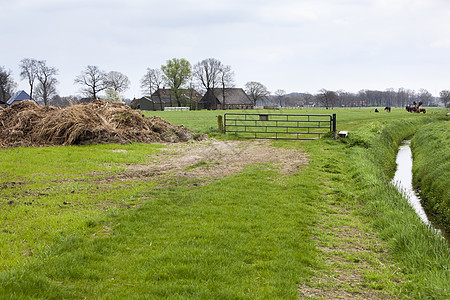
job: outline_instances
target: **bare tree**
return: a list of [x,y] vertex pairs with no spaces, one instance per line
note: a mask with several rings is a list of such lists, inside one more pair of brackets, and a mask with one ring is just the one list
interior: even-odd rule
[[387,105],[388,107],[394,106],[395,102],[396,93],[394,89],[392,88],[388,88],[387,90],[386,88]]
[[98,93],[106,89],[107,87],[106,74],[104,71],[100,70],[98,66],[92,66],[88,65],[86,69],[78,76],[76,78],[74,82],[81,85],[81,92],[87,96],[97,99],[98,97]]
[[354,106],[358,106],[358,98],[357,94],[351,93],[352,92],[342,91],[342,90],[337,93],[339,98],[339,100],[338,102],[341,107],[347,107]]
[[234,72],[232,71],[230,66],[223,66],[222,64],[222,66],[219,73],[220,83],[222,87],[223,99],[223,109],[226,109],[226,88],[229,88],[234,87]]
[[218,60],[214,58],[208,58],[194,65],[193,70],[193,76],[206,91],[208,100],[208,109],[215,109],[215,103],[213,103],[214,95],[214,89],[219,85],[220,79],[220,74],[223,68],[222,63]]
[[127,76],[119,72],[115,71],[110,71],[106,76],[105,83],[108,87],[119,93],[121,93],[128,89],[130,85],[130,81]]
[[157,96],[158,97],[161,109],[162,110],[163,110],[163,106],[161,96],[161,89],[163,84],[163,80],[162,71],[159,69],[155,69],[147,68],[147,72],[146,73],[141,80],[141,88],[143,89],[144,95],[148,95],[150,98],[155,92]]
[[151,95],[162,87],[163,82],[162,73],[160,69],[155,69],[147,68],[147,72],[146,73],[142,78],[140,82],[141,84],[140,86],[145,95],[151,96]]
[[58,84],[58,80],[54,76],[58,74],[58,70],[55,68],[46,66],[46,61],[37,61],[37,70],[36,77],[38,81],[38,85],[35,90],[37,96],[36,98],[40,100],[47,106],[49,101],[56,93],[56,85]]
[[339,99],[338,95],[334,91],[330,91],[322,88],[316,96],[317,99],[319,103],[320,103],[326,107],[326,109],[333,108]]
[[38,62],[36,59],[24,58],[26,59],[22,59],[19,65],[21,71],[20,75],[22,80],[26,79],[28,82],[30,86],[30,99],[32,99],[34,87],[34,84],[37,77],[38,66]]
[[407,104],[411,104],[411,98],[414,94],[414,91],[405,89],[406,88],[399,88],[397,94],[397,105],[401,107],[405,107]]
[[365,90],[360,90],[358,93],[358,102],[356,106],[360,106],[360,107],[369,105],[367,103],[367,96]]
[[285,96],[286,96],[286,92],[284,90],[280,89],[278,89],[275,93],[275,95],[277,99],[279,106],[282,107],[282,101]]
[[336,93],[338,97],[337,106],[343,107],[346,106],[349,101],[350,97],[351,94],[347,92],[344,90],[337,90]]
[[428,90],[424,89],[420,89],[418,95],[419,101],[423,103],[424,106],[429,106],[433,101],[433,96]]
[[444,90],[440,92],[440,96],[441,102],[445,105],[443,106],[447,108],[449,107],[450,99],[450,90]]
[[11,75],[11,71],[10,70],[6,70],[4,67],[0,67],[0,101],[6,103],[11,96],[12,96],[17,85],[13,80]]
[[266,87],[262,84],[261,83],[252,81],[245,84],[245,91],[255,105],[258,100],[265,100],[269,96],[269,92]]

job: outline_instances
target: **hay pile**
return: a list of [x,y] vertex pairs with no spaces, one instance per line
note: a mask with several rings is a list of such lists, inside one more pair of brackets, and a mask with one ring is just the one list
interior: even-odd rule
[[134,142],[144,143],[163,142],[181,142],[193,139],[204,138],[204,136],[196,134],[183,126],[176,126],[158,117],[144,117],[140,112],[131,110],[127,105],[116,103],[109,103],[99,100],[92,102],[62,108],[41,106],[30,100],[25,100],[4,109],[0,108],[0,148],[19,146],[81,145],[86,144],[115,143],[122,144]]

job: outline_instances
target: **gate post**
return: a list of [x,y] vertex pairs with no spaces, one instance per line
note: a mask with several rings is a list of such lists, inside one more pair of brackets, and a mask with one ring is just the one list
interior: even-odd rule
[[337,133],[336,122],[336,114],[333,114],[332,119],[332,123],[333,123],[332,127],[333,127],[334,140],[337,140],[338,132]]
[[335,132],[336,132],[336,114],[333,114],[332,121],[333,125],[332,126],[332,131]]
[[222,115],[218,115],[217,117],[218,123],[218,125],[220,133],[225,133],[224,131],[223,120]]

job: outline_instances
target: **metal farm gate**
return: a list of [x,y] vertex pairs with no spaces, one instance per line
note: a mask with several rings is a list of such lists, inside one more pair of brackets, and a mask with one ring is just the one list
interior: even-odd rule
[[224,116],[224,133],[235,133],[246,138],[261,139],[281,139],[304,140],[310,140],[318,138],[322,135],[327,133],[336,131],[336,114],[330,115],[317,115],[295,114],[274,114],[256,113],[252,114],[242,113],[226,113]]

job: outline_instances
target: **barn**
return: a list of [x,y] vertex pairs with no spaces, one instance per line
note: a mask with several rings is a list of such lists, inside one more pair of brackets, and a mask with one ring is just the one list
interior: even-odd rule
[[198,104],[199,109],[253,109],[254,107],[253,101],[251,100],[242,88],[217,88],[207,91]]
[[[134,109],[146,110],[157,111],[162,111],[166,107],[170,107],[177,106],[175,97],[171,91],[171,89],[167,89],[163,88],[156,91],[150,96],[145,96],[138,99],[133,100],[130,105]],[[179,89],[182,96],[182,104],[189,107],[196,110],[198,101],[200,100],[201,96],[198,92],[192,89]]]
[[[130,107],[134,109],[147,110],[153,110],[151,111],[158,110],[162,110],[161,108],[161,104],[159,103],[155,103],[152,98],[148,96],[145,96],[137,99],[135,99],[131,102]],[[164,103],[163,106],[164,108]]]

